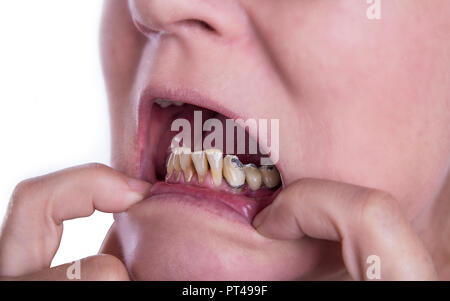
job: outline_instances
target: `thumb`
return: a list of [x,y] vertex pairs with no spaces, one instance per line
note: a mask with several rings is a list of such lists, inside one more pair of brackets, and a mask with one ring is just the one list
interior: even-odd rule
[[107,254],[88,257],[71,263],[68,263],[27,275],[13,278],[9,278],[5,280],[35,281],[70,281],[74,280],[89,281],[130,281],[128,273],[123,263],[116,257]]

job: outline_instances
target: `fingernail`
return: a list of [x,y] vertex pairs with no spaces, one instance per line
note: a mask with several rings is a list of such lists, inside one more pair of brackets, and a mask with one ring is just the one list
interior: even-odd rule
[[262,224],[264,220],[267,216],[269,212],[270,208],[271,207],[266,207],[260,212],[258,214],[254,219],[252,223],[252,225],[256,228],[257,228]]
[[141,199],[147,195],[151,188],[151,184],[147,182],[132,178],[128,178],[127,181],[129,186],[132,191],[133,189],[134,194],[139,194]]

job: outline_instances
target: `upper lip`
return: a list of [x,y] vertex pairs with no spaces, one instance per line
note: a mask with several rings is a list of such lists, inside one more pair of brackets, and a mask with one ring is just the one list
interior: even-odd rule
[[205,96],[197,91],[190,89],[179,89],[181,88],[172,89],[150,86],[149,86],[145,89],[144,89],[140,96],[139,107],[140,111],[143,105],[148,104],[149,100],[152,104],[155,99],[161,98],[165,99],[169,99],[175,101],[183,102],[201,107],[217,112],[232,119],[245,118],[238,113],[230,110],[218,103],[213,101],[209,98]]

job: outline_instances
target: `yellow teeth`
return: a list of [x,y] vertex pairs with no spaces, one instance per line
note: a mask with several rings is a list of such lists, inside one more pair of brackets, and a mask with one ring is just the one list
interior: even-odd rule
[[242,186],[245,182],[245,174],[243,169],[243,165],[239,160],[237,156],[229,155],[228,155],[224,158],[223,167],[223,175],[230,186],[234,188],[238,188]]
[[221,149],[209,149],[202,151],[191,152],[190,148],[182,147],[178,147],[173,149],[167,160],[167,176],[170,177],[173,173],[175,181],[179,181],[180,174],[183,172],[185,182],[190,184],[195,172],[197,175],[199,185],[204,182],[210,169],[212,181],[215,187],[220,187],[224,177],[229,186],[236,188],[241,188],[246,182],[250,190],[255,191],[259,190],[263,184],[269,189],[279,186],[281,182],[281,178],[277,168],[273,165],[265,165],[258,168],[253,164],[248,164],[244,166],[240,161],[237,156],[231,155],[226,155],[224,159]]
[[222,184],[223,158],[223,152],[218,149],[207,149],[205,152],[209,164],[214,185],[218,187]]
[[174,153],[172,152],[169,156],[167,163],[167,176],[171,176],[174,170]]
[[190,182],[194,174],[194,168],[193,163],[191,159],[191,152],[189,148],[182,148],[180,154],[180,165],[183,172],[184,178],[186,183]]
[[180,148],[176,148],[173,152],[174,156],[173,157],[173,166],[175,173],[175,179],[178,180],[179,178],[179,176],[182,170],[180,162],[181,153],[182,149]]
[[257,167],[253,164],[248,164],[244,166],[244,168],[245,176],[247,184],[251,190],[255,191],[259,189],[260,189],[262,182],[262,177],[261,173]]
[[265,186],[270,189],[275,187],[279,185],[281,181],[280,175],[276,167],[272,165],[264,165],[266,166],[261,166],[259,169],[261,173],[262,177],[262,180]]
[[197,173],[198,181],[200,184],[204,182],[206,176],[208,171],[208,163],[206,157],[205,152],[202,151],[192,152],[191,157]]

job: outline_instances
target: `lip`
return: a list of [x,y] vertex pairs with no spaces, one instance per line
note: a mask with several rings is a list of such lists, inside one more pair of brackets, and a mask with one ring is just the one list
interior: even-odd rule
[[152,186],[147,199],[149,202],[154,197],[163,195],[170,199],[174,199],[181,202],[188,203],[195,206],[200,207],[220,216],[225,217],[232,217],[232,219],[243,221],[250,224],[255,216],[265,207],[272,202],[277,192],[267,197],[257,198],[251,198],[238,194],[233,194],[201,187],[183,184],[173,184],[162,182],[157,182]]
[[192,89],[172,88],[164,88],[150,85],[144,89],[140,96],[140,109],[142,109],[142,106],[149,102],[153,105],[154,100],[160,98],[169,99],[175,101],[183,102],[205,108],[210,110],[215,111],[232,119],[244,118],[246,116],[241,116],[237,113],[227,109],[227,108],[213,101],[208,97],[197,91]]

